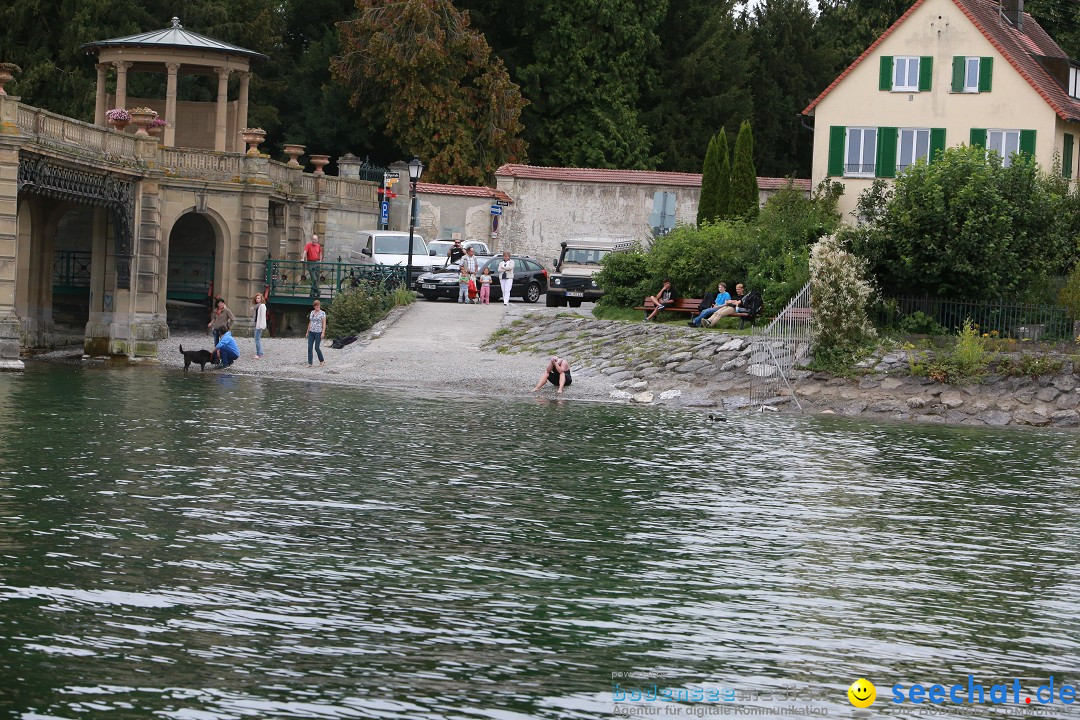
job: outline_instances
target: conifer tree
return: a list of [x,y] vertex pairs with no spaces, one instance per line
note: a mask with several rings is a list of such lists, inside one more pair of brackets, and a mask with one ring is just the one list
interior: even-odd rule
[[753,138],[749,121],[743,121],[736,141],[730,177],[730,195],[728,205],[728,216],[732,218],[744,217],[756,215],[758,208],[759,193],[753,156]]
[[714,222],[720,217],[720,208],[718,204],[718,193],[721,171],[719,153],[717,146],[719,135],[711,137],[706,153],[702,171],[701,189],[699,199],[697,218],[697,225]]
[[728,208],[730,202],[731,184],[731,166],[730,151],[725,128],[721,128],[716,138],[719,161],[719,178],[716,194],[717,219],[724,219],[729,217]]

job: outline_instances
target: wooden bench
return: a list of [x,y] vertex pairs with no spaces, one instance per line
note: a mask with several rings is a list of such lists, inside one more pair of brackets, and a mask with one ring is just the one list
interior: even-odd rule
[[[664,312],[680,312],[695,315],[699,312],[698,308],[703,299],[685,298],[677,298],[673,304],[664,307]],[[656,305],[650,301],[646,300],[642,306],[635,307],[634,309],[650,313],[655,309]]]

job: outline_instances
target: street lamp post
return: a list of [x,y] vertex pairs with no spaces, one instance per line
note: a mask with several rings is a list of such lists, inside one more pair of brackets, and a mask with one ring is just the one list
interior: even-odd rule
[[409,241],[407,261],[407,265],[406,288],[412,288],[413,243],[414,229],[416,221],[416,185],[422,174],[424,167],[419,158],[415,156],[408,164],[409,174],[411,186],[410,195],[410,206]]

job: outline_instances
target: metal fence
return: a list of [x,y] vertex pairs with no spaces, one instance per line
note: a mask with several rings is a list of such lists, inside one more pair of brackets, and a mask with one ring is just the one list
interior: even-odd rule
[[91,275],[92,253],[88,251],[54,251],[52,279],[54,290],[62,292],[89,289],[91,282]]
[[404,283],[405,267],[335,262],[310,262],[294,260],[272,260],[267,260],[266,277],[270,302],[308,302],[316,298],[328,305],[338,293],[350,288],[362,286],[380,290],[392,290]]
[[168,259],[168,277],[167,294],[169,298],[190,299],[197,299],[209,297],[214,277],[214,256],[171,254]]
[[811,340],[811,303],[810,284],[807,283],[776,318],[766,328],[754,329],[751,344],[751,352],[748,370],[750,377],[750,408],[762,408],[783,395],[785,389],[801,411],[801,406],[790,385],[789,376],[798,363],[809,355]]
[[944,299],[926,296],[922,297],[885,297],[878,306],[877,323],[879,327],[916,334],[956,333],[969,318],[977,327],[980,333],[1007,338],[1034,340],[1063,340],[1072,339],[1075,318],[1071,317],[1068,310],[1060,306],[1018,303],[1001,300],[993,302]]

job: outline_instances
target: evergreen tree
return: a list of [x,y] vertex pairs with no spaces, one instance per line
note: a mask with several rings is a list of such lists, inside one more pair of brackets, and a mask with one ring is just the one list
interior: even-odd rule
[[721,215],[720,208],[718,204],[718,192],[721,171],[718,144],[719,136],[714,136],[709,143],[702,170],[701,187],[698,206],[697,221],[698,226],[717,221]]
[[356,0],[360,15],[354,20],[340,24],[343,54],[332,63],[336,79],[353,89],[351,103],[362,108],[368,123],[385,123],[386,133],[405,153],[424,157],[432,181],[473,184],[490,182],[498,165],[524,159],[524,144],[520,138],[520,114],[525,102],[500,60],[491,56],[490,48],[481,34],[469,27],[468,14],[458,11],[449,0],[405,0],[393,3],[376,0]]
[[647,169],[655,166],[649,133],[644,123],[641,110],[642,94],[650,89],[655,79],[654,63],[658,42],[656,30],[666,7],[666,0],[522,0],[515,11],[530,19],[524,36],[531,38],[531,59],[518,69],[524,95],[531,103],[522,115],[530,145],[534,148],[533,159],[541,164],[609,168]]
[[726,129],[722,128],[716,137],[719,160],[719,180],[717,184],[716,195],[717,219],[723,219],[729,217],[728,209],[731,195],[731,173],[732,169],[729,144],[727,138]]
[[660,156],[660,170],[697,172],[702,162],[701,149],[707,146],[717,127],[729,127],[734,131],[741,119],[752,116],[750,35],[743,20],[734,13],[734,0],[681,0],[670,4],[665,18],[658,31],[661,45],[657,64],[659,79],[655,91],[643,103],[645,121],[653,138],[653,152]]
[[736,141],[730,177],[730,193],[728,205],[728,216],[734,218],[753,216],[758,212],[759,193],[753,156],[753,137],[749,121],[743,121]]

